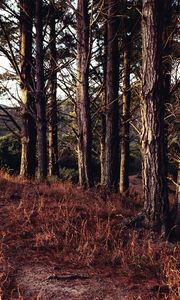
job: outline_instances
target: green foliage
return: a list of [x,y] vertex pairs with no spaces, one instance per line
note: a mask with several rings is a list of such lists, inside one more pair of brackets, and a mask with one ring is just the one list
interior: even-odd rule
[[76,169],[70,168],[66,168],[64,167],[60,169],[60,177],[61,181],[70,181],[74,183],[77,183],[78,181],[78,170]]
[[13,173],[15,172],[19,172],[20,164],[20,157],[21,149],[20,144],[17,138],[12,135],[13,134],[8,134],[8,135],[1,137],[0,138],[0,167],[4,169],[6,169]]
[[78,168],[77,163],[77,157],[75,155],[75,151],[74,153],[71,149],[67,149],[69,148],[67,147],[63,149],[60,154],[60,159],[59,161],[60,169],[64,168],[71,169],[76,169]]
[[60,156],[59,164],[60,172],[60,180],[63,181],[70,181],[74,183],[77,183],[78,181],[78,174],[77,157],[74,155],[76,154],[67,147],[61,151]]
[[134,140],[134,141],[130,143],[130,155],[129,170],[129,174],[132,175],[136,174],[141,172],[141,161],[140,146],[137,140]]

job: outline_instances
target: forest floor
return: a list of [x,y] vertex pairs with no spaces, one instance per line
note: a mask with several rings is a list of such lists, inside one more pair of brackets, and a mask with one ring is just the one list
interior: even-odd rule
[[64,183],[39,184],[8,175],[1,172],[0,177],[0,298],[7,300],[11,299],[72,300],[101,300],[140,299],[144,300],[165,299],[180,300],[180,245],[176,243],[169,243],[152,231],[141,228],[132,228],[123,221],[136,215],[142,208],[143,203],[141,185],[141,180],[136,176],[130,177],[131,183],[130,194],[122,196],[110,194],[107,198],[103,191],[96,189],[92,191],[83,192],[76,186],[70,183]]

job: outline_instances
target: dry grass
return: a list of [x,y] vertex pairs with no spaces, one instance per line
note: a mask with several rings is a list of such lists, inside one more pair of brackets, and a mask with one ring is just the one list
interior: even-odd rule
[[[103,268],[110,267],[123,276],[130,291],[137,295],[137,289],[141,295],[142,299],[180,299],[180,268],[178,259],[180,254],[180,245],[168,243],[154,233],[141,228],[137,229],[127,228],[123,223],[123,219],[137,214],[142,205],[142,198],[133,191],[129,197],[112,195],[105,201],[103,195],[97,191],[82,192],[77,186],[67,183],[39,184],[21,179],[17,177],[13,177],[1,172],[0,177],[0,226],[1,230],[0,255],[0,295],[6,299],[10,299],[11,291],[16,289],[14,277],[19,264],[29,261],[33,263],[48,262],[66,266],[77,267]],[[142,289],[143,284],[146,288]]]

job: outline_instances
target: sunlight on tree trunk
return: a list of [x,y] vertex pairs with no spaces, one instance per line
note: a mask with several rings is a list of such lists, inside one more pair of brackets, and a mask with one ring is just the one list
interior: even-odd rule
[[124,72],[123,93],[122,114],[121,134],[121,138],[120,159],[120,180],[119,189],[120,193],[122,193],[128,190],[129,186],[129,157],[130,159],[129,152],[129,130],[130,108],[130,100],[131,96],[130,85],[130,54],[131,40],[131,36],[129,35],[125,32],[124,43]]
[[32,74],[32,30],[33,14],[33,10],[32,5],[29,0],[21,0],[20,3],[20,59],[21,73],[20,84],[21,90],[22,112],[21,116],[22,118],[21,145],[21,159],[20,174],[21,176],[30,177],[35,176],[36,160],[36,131],[35,118],[33,89]]
[[90,25],[89,20],[88,7],[89,1],[78,0],[78,4],[77,25],[77,86],[77,114],[79,135],[78,142],[78,158],[79,178],[79,182],[82,187],[87,188],[93,186],[92,163],[91,153],[92,149],[92,141],[91,122],[90,109],[89,86],[89,67],[91,51],[90,40]]

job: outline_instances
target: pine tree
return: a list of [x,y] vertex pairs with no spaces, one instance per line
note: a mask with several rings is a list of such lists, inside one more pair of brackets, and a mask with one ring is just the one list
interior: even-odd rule
[[142,19],[142,55],[143,71],[142,78],[142,95],[143,97],[141,105],[142,121],[142,153],[144,198],[144,206],[146,223],[151,227],[156,228],[160,230],[165,228],[166,233],[168,229],[169,207],[168,201],[166,173],[166,152],[165,143],[164,120],[164,100],[162,90],[162,46],[163,14],[164,1],[156,0],[143,0]]
[[50,68],[49,89],[49,93],[48,106],[49,110],[48,127],[48,173],[50,176],[54,175],[59,176],[58,159],[58,135],[57,104],[57,60],[56,37],[56,10],[54,1],[53,0],[50,6],[50,34],[49,36],[50,40],[49,44],[50,58]]
[[79,182],[82,187],[93,187],[92,161],[91,153],[92,149],[92,139],[91,124],[90,109],[89,86],[89,68],[91,52],[90,29],[89,17],[88,8],[89,0],[78,0],[77,25],[77,107],[78,129],[78,158],[79,178]]
[[36,162],[36,135],[35,112],[35,103],[33,86],[32,75],[32,35],[33,13],[33,6],[30,0],[20,0],[20,62],[20,77],[21,85],[20,83],[21,91],[22,111],[21,116],[22,120],[21,137],[21,161],[20,174],[21,176],[30,177],[35,176]]
[[114,0],[110,0],[108,3],[108,8],[107,31],[107,42],[106,75],[106,122],[105,157],[105,178],[104,183],[107,189],[117,190],[119,181],[119,108],[118,101],[119,79],[119,64],[118,41],[118,31],[119,27],[118,18],[118,1]]
[[42,0],[35,0],[35,17],[36,39],[36,103],[37,117],[36,121],[37,127],[37,145],[38,167],[38,176],[40,180],[47,177],[47,150],[46,127],[46,106],[45,89],[44,70],[43,61],[44,63],[43,56],[44,58],[43,51],[43,36],[42,34],[43,30],[43,26],[42,19],[43,21],[42,12]]

